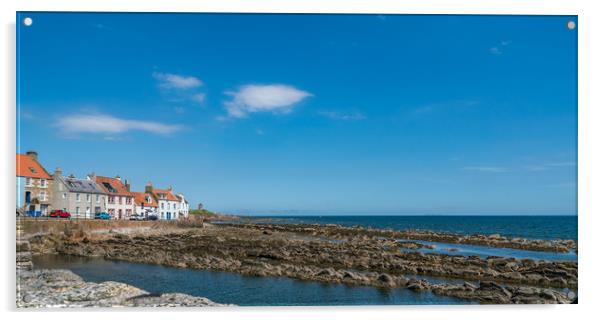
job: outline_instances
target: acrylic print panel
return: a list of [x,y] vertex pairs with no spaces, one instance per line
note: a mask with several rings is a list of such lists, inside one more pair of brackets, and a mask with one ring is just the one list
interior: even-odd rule
[[577,16],[269,14],[229,14],[22,12],[17,14],[17,296],[17,307],[168,306],[234,306],[576,303],[578,290],[576,181],[577,79]]

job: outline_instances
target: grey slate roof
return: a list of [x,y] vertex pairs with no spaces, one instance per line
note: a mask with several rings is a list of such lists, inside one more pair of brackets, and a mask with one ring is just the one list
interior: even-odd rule
[[69,177],[58,177],[61,181],[67,188],[71,192],[89,193],[98,194],[103,194],[105,193],[98,184],[94,181],[86,179],[80,179]]

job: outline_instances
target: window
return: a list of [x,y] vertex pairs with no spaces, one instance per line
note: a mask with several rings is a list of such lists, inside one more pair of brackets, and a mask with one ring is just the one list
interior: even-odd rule
[[126,204],[128,204],[128,205],[132,203],[131,199],[132,201],[132,198],[130,197],[126,197]]
[[29,167],[27,168],[31,171],[29,172],[36,173],[37,173],[37,170],[33,167]]
[[132,210],[130,209],[126,209],[126,215],[127,217],[131,216],[132,212]]
[[90,194],[86,194],[86,202],[90,202]]
[[107,182],[103,182],[103,184],[107,190],[111,193],[116,193],[117,191],[111,184]]
[[46,191],[41,191],[39,195],[39,197],[41,201],[45,201],[47,200],[47,196]]
[[47,186],[47,180],[45,179],[40,179],[40,187],[42,188],[46,188]]
[[164,203],[161,203],[161,209],[164,209]]
[[78,192],[76,195],[76,201],[79,202],[80,200],[80,195]]
[[118,203],[121,204],[123,203],[123,197],[121,197],[117,196]]
[[96,203],[99,203],[100,201],[100,197],[97,193],[96,198]]
[[31,187],[32,185],[32,179],[30,178],[25,178],[25,186],[27,187]]
[[62,196],[63,199],[66,199],[67,197],[67,193],[63,193]]
[[86,207],[86,215],[89,215],[90,213],[90,207]]
[[108,203],[113,204],[115,203],[115,197],[113,196],[108,196]]
[[75,213],[77,214],[75,215],[79,215],[79,207],[76,207]]

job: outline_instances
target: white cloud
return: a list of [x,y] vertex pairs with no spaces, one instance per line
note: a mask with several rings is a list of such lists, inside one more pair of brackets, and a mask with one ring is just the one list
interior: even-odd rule
[[491,47],[490,50],[491,53],[497,55],[502,54],[502,52],[499,47]]
[[203,85],[203,82],[199,79],[195,77],[191,76],[186,76],[174,74],[166,73],[154,72],[153,76],[158,82],[160,87],[166,89],[191,89],[199,87]]
[[362,120],[366,118],[363,114],[359,112],[347,113],[343,113],[335,111],[319,111],[318,114],[325,117],[335,120],[349,121]]
[[494,54],[495,55],[501,55],[503,52],[503,47],[505,47],[511,44],[511,41],[502,41],[497,44],[497,45],[490,48],[490,53]]
[[503,167],[489,166],[468,166],[461,168],[464,170],[473,171],[484,172],[495,173],[499,173],[508,172],[508,169]]
[[193,94],[190,98],[190,100],[196,103],[198,103],[200,104],[204,102],[206,97],[207,96],[203,93],[196,93],[198,94]]
[[282,84],[271,84],[269,85],[247,85],[240,87],[239,91],[229,92],[225,92],[225,94],[232,96],[232,100],[225,102],[224,105],[230,117],[239,118],[245,117],[249,113],[264,112],[283,113],[287,113],[291,111],[295,104],[312,95],[311,93],[298,89],[294,87]]
[[56,126],[66,133],[87,133],[112,134],[123,133],[127,131],[144,131],[152,133],[165,135],[173,133],[182,129],[181,125],[173,125],[150,121],[146,121],[127,119],[123,119],[103,114],[76,114],[62,117],[58,119]]

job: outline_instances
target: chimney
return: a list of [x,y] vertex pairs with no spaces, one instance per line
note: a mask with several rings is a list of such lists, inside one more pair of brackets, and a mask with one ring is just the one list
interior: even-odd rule
[[54,178],[57,178],[61,176],[62,175],[62,171],[60,167],[57,167],[56,166],[55,171],[53,175]]
[[145,193],[152,193],[153,191],[153,187],[151,182],[150,181],[146,184],[145,189]]
[[90,180],[96,182],[96,176],[95,172],[91,172],[91,173],[87,175],[88,180]]
[[26,155],[32,158],[37,161],[38,157],[38,153],[35,151],[31,150],[26,152]]
[[130,184],[129,183],[127,179],[125,179],[125,183],[124,184],[127,192],[131,192]]
[[117,179],[119,181],[121,181],[121,177],[118,175],[114,178]]

